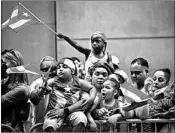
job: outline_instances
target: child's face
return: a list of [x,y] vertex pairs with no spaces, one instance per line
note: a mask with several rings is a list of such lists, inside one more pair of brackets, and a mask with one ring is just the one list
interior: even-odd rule
[[167,79],[164,72],[160,71],[158,71],[154,73],[153,78],[153,87],[155,87],[155,89],[160,89],[166,86],[167,84]]
[[99,51],[103,50],[104,45],[105,45],[103,40],[102,40],[100,35],[96,34],[97,35],[93,35],[91,41],[92,47],[95,51]]
[[113,99],[117,92],[114,87],[114,83],[112,81],[108,80],[107,80],[103,83],[103,87],[101,91],[102,95],[104,100],[109,100]]
[[57,75],[59,78],[68,79],[72,76],[72,74],[71,70],[67,65],[63,64],[58,64],[57,69]]
[[101,89],[104,82],[108,77],[108,73],[106,69],[101,67],[97,68],[96,68],[92,75],[92,85],[93,85],[96,87],[97,91],[101,92],[100,91],[99,89]]

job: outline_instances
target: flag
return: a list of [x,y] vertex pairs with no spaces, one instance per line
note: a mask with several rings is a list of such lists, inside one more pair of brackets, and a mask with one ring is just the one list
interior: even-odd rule
[[121,89],[123,94],[126,99],[126,101],[130,103],[134,101],[137,102],[141,102],[143,100],[148,99],[148,96],[144,93],[138,89],[137,88],[137,87],[127,82],[125,82],[120,89]]
[[12,67],[7,69],[6,71],[8,74],[13,73],[28,73],[36,75],[40,75],[38,73],[28,70],[27,67],[29,68],[29,65],[21,65],[23,66]]
[[11,17],[7,20],[1,25],[1,29],[6,28],[4,27],[8,26],[16,32],[17,32],[22,29],[28,26],[39,22],[34,16],[20,5],[18,4],[13,10],[11,14]]

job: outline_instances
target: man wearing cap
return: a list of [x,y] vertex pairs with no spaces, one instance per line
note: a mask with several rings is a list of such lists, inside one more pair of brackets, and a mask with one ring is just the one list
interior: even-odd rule
[[90,79],[89,68],[94,65],[93,64],[100,60],[101,61],[107,61],[108,63],[112,63],[112,59],[110,54],[107,52],[106,51],[107,42],[106,39],[106,35],[102,32],[98,31],[94,33],[93,33],[90,38],[91,40],[91,45],[92,49],[85,48],[79,45],[78,44],[78,43],[66,36],[61,33],[59,33],[57,34],[59,38],[63,38],[64,39],[72,46],[80,52],[84,54],[85,56],[85,61],[86,59],[85,66],[85,70],[86,74],[85,79],[90,82]]
[[[32,84],[30,86],[31,90],[30,91],[30,101],[32,104],[30,112],[29,121],[31,121],[33,125],[44,121],[44,116],[48,101],[49,95],[46,94],[49,94],[48,91],[41,87],[45,84],[44,83],[43,78],[41,77],[32,82]],[[57,64],[56,60],[53,57],[47,56],[43,58],[42,58],[40,62],[40,71],[43,72],[44,76],[45,77],[49,79],[50,78],[54,78],[52,77],[56,76],[56,69],[55,69]]]
[[[52,88],[52,93],[50,93],[49,99],[43,126],[44,131],[49,132],[58,131],[64,120],[68,120],[68,121],[73,127],[72,131],[75,132],[80,132],[84,130],[87,124],[87,119],[83,111],[84,104],[85,105],[87,105],[92,103],[96,95],[96,89],[91,84],[84,80],[79,79],[75,74],[76,70],[76,66],[72,59],[67,57],[61,59],[58,63],[57,68],[57,76],[47,81],[47,85]],[[90,94],[88,96],[84,95],[81,96],[81,91],[85,91],[86,92]]]

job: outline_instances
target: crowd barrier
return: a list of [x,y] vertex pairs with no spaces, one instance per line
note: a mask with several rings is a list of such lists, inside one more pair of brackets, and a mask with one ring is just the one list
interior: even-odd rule
[[[175,118],[171,118],[173,119],[147,119],[143,120],[139,119],[127,119],[122,121],[116,122],[119,124],[125,124],[136,123],[140,123],[141,125],[141,132],[143,132],[143,123],[153,123],[155,127],[155,132],[157,132],[157,124],[155,123],[167,123],[168,127],[168,132],[175,132]],[[41,132],[43,124],[44,123],[38,123],[34,125],[26,132],[33,132],[38,131],[38,128]],[[2,131],[9,132],[15,132],[15,130],[11,127],[7,125],[3,124],[1,124],[1,131],[4,132]],[[99,126],[99,132],[102,132],[103,130],[103,125],[108,121],[104,120],[95,120],[95,121]],[[69,129],[70,132],[71,130],[70,131],[71,126],[69,124],[65,123],[63,123],[64,128],[61,129],[67,128],[65,129]],[[84,131],[86,132],[89,132],[90,130],[88,128]],[[128,133],[130,131],[129,126],[127,126],[128,130],[127,128]],[[173,125],[173,130],[172,128]]]

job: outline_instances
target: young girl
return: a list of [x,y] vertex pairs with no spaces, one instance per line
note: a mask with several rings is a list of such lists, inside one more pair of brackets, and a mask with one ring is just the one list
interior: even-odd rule
[[[118,97],[120,85],[116,79],[114,78],[109,78],[103,83],[103,87],[101,91],[102,97],[102,98],[98,104],[96,108],[92,113],[93,118],[96,120],[107,120],[107,122],[104,126],[104,131],[109,131],[111,129],[110,126],[114,128],[116,127],[116,122],[125,118],[124,116],[130,115],[128,114],[131,112],[126,112],[119,108],[119,107],[123,106],[124,100],[121,98],[120,100]],[[96,126],[95,124],[94,126]]]

